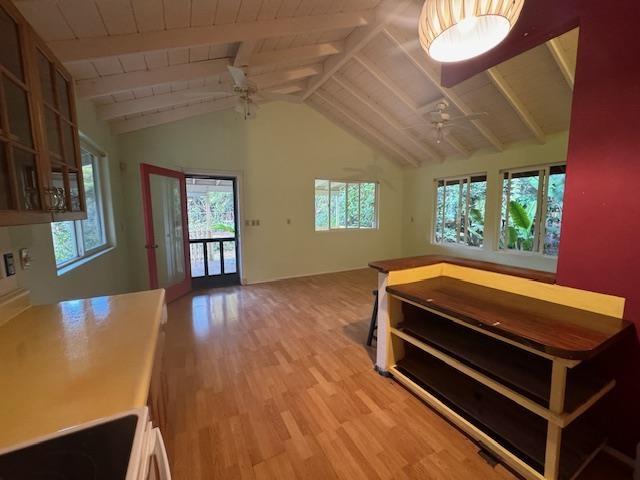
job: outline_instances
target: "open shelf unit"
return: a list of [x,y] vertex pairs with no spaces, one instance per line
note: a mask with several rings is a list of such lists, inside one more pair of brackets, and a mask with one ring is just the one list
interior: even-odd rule
[[[488,288],[453,279],[439,277],[417,282],[386,287],[389,324],[386,329],[388,340],[389,370],[395,378],[524,477],[533,479],[568,480],[575,478],[604,445],[606,440],[591,420],[591,407],[616,385],[614,379],[601,377],[591,360],[625,330],[627,326],[619,319],[500,291],[497,296]],[[593,329],[588,321],[606,322]],[[583,316],[588,320],[584,327],[578,322]],[[555,338],[548,331],[553,325]]]

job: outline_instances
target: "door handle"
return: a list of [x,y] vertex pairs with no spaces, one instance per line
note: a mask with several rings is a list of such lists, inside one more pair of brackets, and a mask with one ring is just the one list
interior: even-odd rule
[[158,247],[157,243],[152,245],[145,245],[145,248],[148,249],[157,249]]

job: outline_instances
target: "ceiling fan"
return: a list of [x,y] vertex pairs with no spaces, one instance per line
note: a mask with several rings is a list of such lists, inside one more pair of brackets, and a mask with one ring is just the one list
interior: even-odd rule
[[266,90],[259,89],[255,82],[251,81],[242,68],[231,66],[227,66],[228,70],[232,80],[233,84],[229,86],[222,83],[214,86],[192,92],[188,91],[183,92],[185,96],[194,97],[205,97],[209,98],[218,96],[227,97],[232,95],[236,96],[238,101],[235,110],[246,120],[254,119],[257,115],[258,103],[266,101],[284,101],[294,103],[301,103],[302,99],[296,95],[283,94]]
[[448,110],[450,105],[444,98],[437,102],[432,110],[426,112],[427,121],[409,126],[405,129],[413,129],[422,126],[427,126],[431,128],[434,134],[436,143],[439,145],[453,128],[462,129],[468,129],[464,122],[472,121],[488,115],[486,112],[474,112],[464,115],[452,117]]

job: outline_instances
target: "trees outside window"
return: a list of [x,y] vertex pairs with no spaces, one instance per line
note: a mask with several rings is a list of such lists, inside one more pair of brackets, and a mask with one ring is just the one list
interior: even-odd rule
[[559,247],[566,171],[566,165],[554,165],[541,167],[503,171],[500,232],[499,249],[538,253],[557,257]]
[[485,174],[476,175],[436,180],[436,209],[435,213],[433,238],[436,243],[464,245],[474,247],[482,247],[484,239],[484,224],[487,181]]
[[59,269],[64,268],[84,258],[95,254],[102,250],[110,248],[111,244],[107,233],[103,199],[105,186],[102,181],[101,170],[101,163],[103,159],[90,147],[83,145],[81,149],[83,179],[85,190],[85,199],[87,210],[87,216],[85,220],[53,222],[51,226],[55,259]]
[[315,179],[315,231],[342,229],[377,229],[377,222],[378,184],[373,182],[350,182]]

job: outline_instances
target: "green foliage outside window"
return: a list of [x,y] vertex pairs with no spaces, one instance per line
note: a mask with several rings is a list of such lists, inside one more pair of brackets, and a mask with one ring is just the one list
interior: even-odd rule
[[187,206],[189,233],[191,239],[232,237],[235,233],[235,224],[234,201],[233,187],[231,186],[223,191],[193,192],[188,191]]
[[315,180],[315,230],[342,229],[373,229],[377,227],[377,184],[372,182],[338,182],[326,180]]
[[458,244],[476,247],[481,247],[484,239],[484,218],[486,194],[486,175],[477,175],[466,177],[442,180],[437,181],[436,200],[436,215],[434,220],[435,230],[435,239],[436,243]]
[[[546,169],[534,170],[509,174],[505,173],[503,181],[502,210],[500,248],[531,252],[539,252],[553,256],[557,255],[559,246],[565,178],[565,166],[553,166]],[[546,212],[541,211],[542,207],[539,203],[539,198],[546,198]],[[540,233],[544,227],[544,236]],[[508,212],[508,220],[504,219]]]

